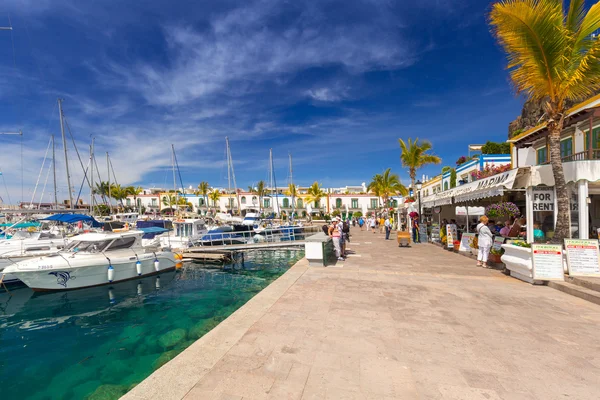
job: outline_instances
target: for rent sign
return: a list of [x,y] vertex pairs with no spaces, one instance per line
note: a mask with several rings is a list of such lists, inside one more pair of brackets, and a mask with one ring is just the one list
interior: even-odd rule
[[533,212],[542,211],[554,211],[554,187],[533,187]]

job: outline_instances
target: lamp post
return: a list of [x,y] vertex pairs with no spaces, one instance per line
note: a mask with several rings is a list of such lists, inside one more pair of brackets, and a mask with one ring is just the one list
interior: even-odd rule
[[421,214],[422,213],[421,204],[421,193],[422,183],[419,179],[415,184],[416,189],[418,193],[418,206],[419,208],[418,217],[419,225],[422,221]]

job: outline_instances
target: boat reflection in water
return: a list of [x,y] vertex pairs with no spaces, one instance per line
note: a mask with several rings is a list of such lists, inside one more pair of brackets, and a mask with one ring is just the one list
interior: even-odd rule
[[118,398],[213,328],[284,272],[303,256],[301,251],[270,251],[245,254],[244,261],[226,265],[219,269],[206,269],[207,265],[187,263],[179,270],[164,271],[159,274],[123,282],[71,291],[33,293],[27,286],[11,290],[12,297],[0,289],[0,382],[2,399],[55,399]]

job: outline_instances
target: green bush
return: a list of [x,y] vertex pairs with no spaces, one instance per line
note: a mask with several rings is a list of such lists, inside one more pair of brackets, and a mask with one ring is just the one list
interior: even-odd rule
[[363,214],[361,213],[363,212],[357,211],[353,213],[353,217],[356,218],[358,218],[362,217]]
[[510,144],[505,142],[499,143],[488,141],[482,148],[482,154],[510,154]]

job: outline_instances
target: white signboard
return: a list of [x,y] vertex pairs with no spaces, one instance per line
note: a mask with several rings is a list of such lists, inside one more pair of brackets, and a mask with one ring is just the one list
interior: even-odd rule
[[500,236],[495,236],[492,248],[499,251],[502,249],[502,244],[504,244],[505,238]]
[[534,212],[545,211],[554,211],[554,187],[533,187],[533,201],[532,208]]
[[532,244],[533,268],[533,279],[546,281],[551,280],[564,280],[562,245],[550,244]]
[[447,237],[447,247],[450,248],[454,248],[454,240],[456,240],[458,235],[457,234],[457,228],[455,224],[448,224],[446,228]]
[[460,244],[459,251],[469,252],[471,250],[470,245],[470,241],[475,237],[475,233],[463,233]]
[[598,240],[565,239],[565,245],[567,253],[567,262],[569,275],[575,276],[579,275],[590,276],[600,276],[600,264]]

